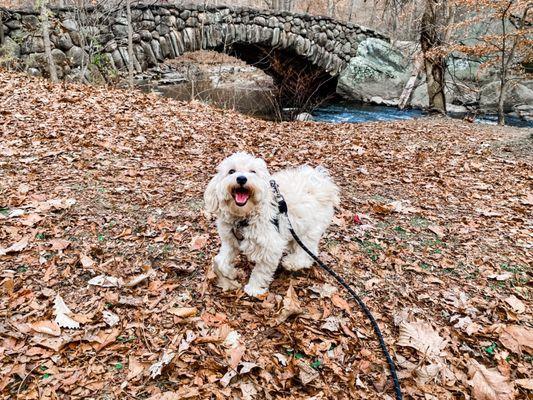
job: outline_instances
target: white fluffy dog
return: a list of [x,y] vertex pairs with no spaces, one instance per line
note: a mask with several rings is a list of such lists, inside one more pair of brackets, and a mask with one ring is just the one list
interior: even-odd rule
[[279,190],[284,197],[288,207],[288,214],[295,231],[306,246],[317,255],[319,241],[330,223],[334,213],[334,207],[339,204],[339,189],[332,181],[327,171],[323,167],[312,168],[308,166],[284,170],[270,176],[265,161],[246,153],[238,152],[223,160],[217,167],[217,173],[208,184],[204,196],[206,210],[217,215],[217,227],[221,242],[221,248],[214,260],[214,270],[219,279],[219,286],[226,290],[239,288],[234,262],[239,252],[244,253],[248,259],[256,264],[244,291],[251,296],[259,296],[266,293],[281,259],[282,266],[288,270],[294,271],[310,267],[313,261],[293,239],[288,229],[286,218],[280,215],[274,193],[270,185],[270,180],[274,179],[279,186]]

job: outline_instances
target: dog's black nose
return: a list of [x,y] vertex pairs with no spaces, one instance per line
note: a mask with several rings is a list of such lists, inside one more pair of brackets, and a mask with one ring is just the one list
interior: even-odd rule
[[236,178],[236,180],[239,185],[243,185],[247,182],[247,178],[246,177],[241,175]]

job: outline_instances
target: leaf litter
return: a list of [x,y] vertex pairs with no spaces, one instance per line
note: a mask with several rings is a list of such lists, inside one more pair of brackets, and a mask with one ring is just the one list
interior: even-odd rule
[[[475,125],[441,118],[363,124],[271,123],[195,103],[184,103],[151,95],[65,83],[57,86],[43,80],[0,71],[0,131],[0,291],[0,394],[5,399],[101,398],[113,399],[238,398],[254,399],[349,398],[382,399],[392,394],[383,358],[370,326],[354,303],[318,269],[293,274],[281,270],[263,300],[250,300],[240,291],[221,292],[210,267],[219,244],[214,222],[202,209],[202,193],[218,162],[233,151],[246,150],[262,156],[273,171],[303,163],[326,166],[342,190],[342,204],[322,242],[320,256],[356,288],[377,319],[398,366],[402,388],[408,399],[527,399],[531,389],[531,209],[532,143],[526,130]],[[239,283],[244,283],[250,269],[248,263],[240,259]],[[80,99],[74,103],[62,101],[64,97]],[[353,172],[362,165],[365,169],[354,177]]]

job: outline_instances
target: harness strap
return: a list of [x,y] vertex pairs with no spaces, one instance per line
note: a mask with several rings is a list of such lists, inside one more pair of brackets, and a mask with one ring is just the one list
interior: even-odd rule
[[246,220],[241,220],[236,223],[232,229],[232,232],[235,237],[238,241],[242,241],[244,239],[244,235],[243,234],[242,229],[248,226],[249,225],[248,220],[244,219]]

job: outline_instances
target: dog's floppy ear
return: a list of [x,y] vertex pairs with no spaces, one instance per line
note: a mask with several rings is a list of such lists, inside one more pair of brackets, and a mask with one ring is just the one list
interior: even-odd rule
[[219,174],[217,173],[210,181],[204,193],[204,198],[205,208],[207,212],[213,213],[217,211],[219,207],[219,200],[217,194],[216,186],[218,185],[219,179]]

